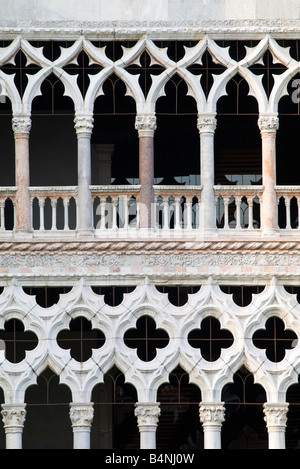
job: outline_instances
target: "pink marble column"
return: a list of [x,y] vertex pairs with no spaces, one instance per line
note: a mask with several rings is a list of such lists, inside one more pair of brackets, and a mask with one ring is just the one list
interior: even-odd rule
[[31,120],[29,116],[14,116],[12,122],[15,141],[15,182],[17,189],[15,203],[16,216],[15,217],[15,231],[21,233],[29,233],[31,229],[31,220],[30,197],[29,189],[30,183],[29,149],[29,134],[31,127]]
[[152,115],[137,115],[136,120],[135,127],[138,132],[139,138],[139,177],[141,189],[139,195],[139,228],[151,228],[152,224],[152,208],[154,208],[154,191],[153,187],[154,179],[154,133],[156,129],[156,116]]
[[279,125],[279,120],[277,116],[273,114],[267,115],[268,114],[259,116],[258,124],[260,129],[262,141],[262,164],[263,182],[264,190],[263,194],[262,215],[261,214],[263,232],[266,234],[270,234],[275,233],[278,229],[278,218],[277,197],[275,188],[276,184],[276,135]]

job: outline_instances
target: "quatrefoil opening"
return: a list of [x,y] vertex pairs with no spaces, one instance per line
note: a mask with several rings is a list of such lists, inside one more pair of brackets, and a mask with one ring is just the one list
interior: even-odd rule
[[154,320],[149,316],[145,315],[138,319],[136,323],[136,328],[129,329],[124,335],[124,342],[129,348],[137,349],[137,354],[139,358],[143,361],[148,362],[152,360],[156,357],[156,349],[163,348],[167,346],[169,342],[169,337],[167,333],[162,329],[156,329],[156,324]]
[[91,357],[94,349],[101,348],[105,342],[105,337],[102,331],[98,329],[92,329],[92,323],[84,317],[78,317],[71,320],[69,325],[69,329],[62,330],[57,336],[57,342],[60,347],[64,349],[70,349],[70,353],[72,358],[79,362],[85,362]]
[[38,339],[35,333],[31,331],[25,331],[24,324],[19,319],[13,318],[5,322],[4,326],[4,330],[0,330],[0,340],[5,343],[5,358],[12,363],[18,363],[22,361],[26,356],[26,352],[34,349],[38,344]]
[[258,348],[266,350],[266,355],[269,360],[273,362],[277,363],[283,360],[285,356],[286,350],[294,348],[297,344],[297,335],[293,331],[289,329],[285,329],[284,322],[280,318],[276,316],[272,316],[266,321],[265,325],[265,329],[260,329],[253,334],[252,339],[254,345]]
[[206,360],[210,362],[216,361],[221,355],[222,349],[230,347],[233,343],[233,336],[229,330],[225,329],[221,329],[220,322],[216,318],[209,316],[202,320],[200,329],[195,329],[190,332],[188,336],[188,341],[190,345],[194,348],[199,348],[201,352],[202,357]]

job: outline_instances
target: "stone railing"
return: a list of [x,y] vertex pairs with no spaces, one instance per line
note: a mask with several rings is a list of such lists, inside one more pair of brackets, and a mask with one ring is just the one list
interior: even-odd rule
[[48,231],[63,231],[76,230],[77,210],[77,186],[65,186],[63,187],[30,187],[31,205],[31,210],[32,230],[41,232]]
[[[200,221],[202,186],[163,186],[155,185],[152,208],[152,235],[180,234],[187,236],[201,233],[203,228]],[[91,230],[97,236],[116,233],[124,235],[138,235],[139,229],[139,211],[144,208],[139,205],[139,197],[140,185],[134,185],[118,186],[108,185],[106,186],[90,186],[91,200],[93,207],[93,219],[91,223]],[[36,236],[51,235],[60,236],[64,233],[75,237],[77,232],[78,206],[78,193],[77,186],[66,186],[62,187],[30,187],[32,235]],[[241,234],[250,232],[259,234],[262,230],[262,206],[263,186],[214,186],[216,217],[216,232],[222,234],[228,232]],[[298,220],[300,213],[300,186],[275,186],[278,205],[278,231],[286,234],[290,233],[295,235],[300,228]],[[0,187],[0,235],[10,236],[15,227],[15,201],[16,187]]]
[[300,215],[300,186],[276,186],[276,190],[278,205],[278,224],[280,229],[284,229],[288,230],[295,229],[300,229],[299,217]]
[[221,229],[233,229],[237,230],[244,229],[250,230],[255,229],[259,229],[261,226],[261,206],[263,190],[263,186],[214,186],[215,193],[216,207],[217,227]]

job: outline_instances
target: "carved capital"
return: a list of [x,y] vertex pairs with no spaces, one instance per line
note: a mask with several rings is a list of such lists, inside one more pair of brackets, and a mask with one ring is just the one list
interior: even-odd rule
[[201,423],[205,426],[206,425],[213,425],[220,426],[223,422],[225,418],[225,409],[223,403],[200,403],[199,408],[199,414]]
[[77,134],[83,133],[87,133],[91,134],[93,129],[94,118],[90,115],[83,115],[77,114],[74,120],[74,126]]
[[265,420],[268,428],[273,427],[285,427],[287,422],[288,403],[279,403],[273,404],[265,403],[264,406],[264,412],[265,416],[264,420]]
[[138,426],[139,428],[145,426],[156,426],[161,412],[160,409],[160,404],[158,403],[136,403],[135,414],[137,418],[138,422]]
[[215,116],[207,114],[202,114],[204,115],[198,115],[197,124],[198,129],[200,133],[209,132],[215,132],[217,125],[217,120]]
[[258,120],[258,125],[261,132],[276,132],[279,128],[279,119],[277,116],[273,115],[261,115]]
[[25,411],[26,404],[3,404],[1,413],[4,426],[6,432],[8,431],[12,432],[14,431],[19,432],[23,428],[25,420],[26,414],[26,409]]
[[28,116],[14,116],[12,120],[12,127],[15,134],[21,133],[25,134],[29,134],[29,133],[31,129],[31,118]]
[[139,135],[152,136],[155,131],[157,127],[156,122],[156,116],[153,114],[141,114],[136,116],[135,124],[135,128],[139,133]]
[[92,423],[94,412],[93,407],[93,403],[70,403],[70,417],[72,425],[72,427],[90,427]]

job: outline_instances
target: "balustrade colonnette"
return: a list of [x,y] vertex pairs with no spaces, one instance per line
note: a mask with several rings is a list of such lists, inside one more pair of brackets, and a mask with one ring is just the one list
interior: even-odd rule
[[[31,116],[18,115],[13,117],[12,125],[15,139],[15,187],[0,187],[0,211],[1,233],[8,231],[5,220],[5,210],[8,202],[12,205],[14,233],[22,235],[50,231],[68,232],[73,231],[80,235],[86,236],[94,232],[104,232],[110,229],[157,229],[161,232],[168,230],[191,230],[198,229],[206,235],[215,234],[218,229],[234,229],[238,231],[260,230],[264,235],[271,235],[278,232],[279,224],[279,206],[284,206],[284,223],[280,228],[286,229],[299,228],[300,187],[286,187],[276,186],[276,134],[279,124],[278,115],[270,114],[260,115],[258,122],[262,140],[262,166],[263,186],[215,186],[214,163],[214,137],[217,121],[216,116],[211,114],[199,115],[197,122],[200,136],[201,186],[154,186],[154,136],[156,128],[156,115],[137,115],[135,125],[139,139],[139,186],[91,186],[91,136],[93,128],[93,115],[76,114],[74,120],[78,146],[78,185],[73,187],[31,187],[29,177],[29,138],[31,127]],[[292,203],[296,209],[291,210]]]

